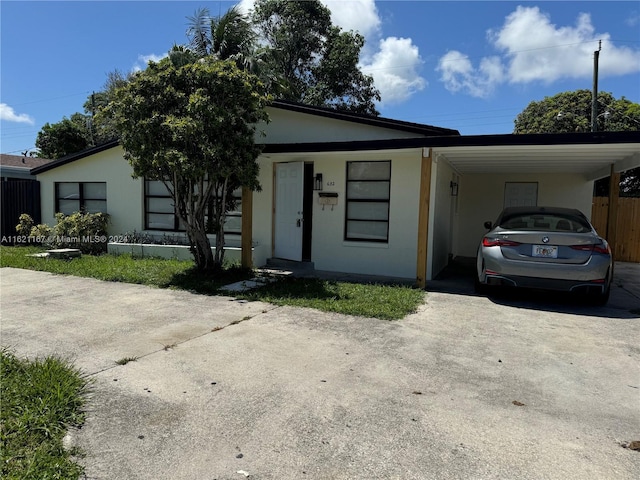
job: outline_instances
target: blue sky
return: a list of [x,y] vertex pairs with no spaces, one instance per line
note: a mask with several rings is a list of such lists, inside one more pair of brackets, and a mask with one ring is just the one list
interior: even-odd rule
[[[592,89],[593,55],[601,38],[599,89],[640,103],[640,7],[638,2],[592,1],[549,2],[424,1],[322,0],[331,9],[334,24],[359,31],[367,38],[361,61],[363,71],[372,75],[384,98],[378,108],[385,117],[458,129],[463,135],[511,133],[515,116],[532,101],[579,88]],[[1,31],[0,152],[17,154],[34,146],[37,133],[46,122],[53,123],[80,110],[88,95],[104,86],[107,72],[117,69],[124,71],[143,68],[147,60],[160,58],[175,44],[186,44],[187,17],[204,5],[215,15],[230,8],[236,2],[216,1],[50,1],[44,2],[3,0],[0,5]],[[249,10],[254,0],[241,0],[241,8]]]

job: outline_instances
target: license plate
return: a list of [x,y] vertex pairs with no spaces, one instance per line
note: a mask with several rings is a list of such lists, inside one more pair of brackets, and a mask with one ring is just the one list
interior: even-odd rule
[[533,245],[532,256],[534,257],[553,258],[557,258],[558,254],[558,246],[542,245]]

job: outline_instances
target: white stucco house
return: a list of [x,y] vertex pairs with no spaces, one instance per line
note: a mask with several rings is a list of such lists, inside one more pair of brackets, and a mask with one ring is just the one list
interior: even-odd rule
[[[242,214],[231,218],[225,238],[228,246],[243,248],[243,262],[262,267],[271,258],[312,263],[317,270],[388,276],[416,280],[418,286],[435,277],[452,257],[474,257],[487,220],[494,220],[505,205],[552,205],[577,208],[590,216],[594,181],[640,165],[640,132],[462,136],[454,130],[279,101],[267,108],[272,122],[260,128],[267,134],[258,140],[266,145],[259,159],[261,192],[242,192]],[[57,160],[32,170],[41,184],[42,222],[53,223],[55,212],[82,208],[105,211],[111,215],[110,233],[116,235],[134,231],[155,234],[179,232],[180,228],[161,184],[132,178],[132,171],[116,141]]]

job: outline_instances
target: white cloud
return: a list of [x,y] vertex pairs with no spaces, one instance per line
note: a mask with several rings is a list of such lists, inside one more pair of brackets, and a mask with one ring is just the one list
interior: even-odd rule
[[30,125],[34,125],[35,123],[33,119],[29,115],[25,114],[16,114],[13,108],[8,105],[4,103],[0,103],[0,120],[19,123],[26,123]]
[[637,11],[633,11],[627,18],[625,22],[626,25],[630,27],[634,27],[640,24],[640,15]]
[[504,69],[498,57],[489,57],[482,59],[479,69],[475,69],[467,56],[458,51],[453,50],[444,55],[439,61],[437,70],[441,72],[441,80],[445,83],[445,87],[450,91],[455,92],[462,91],[471,95],[471,96],[483,98],[489,96],[493,91],[496,85],[502,82],[504,77]]
[[427,84],[426,80],[419,75],[416,70],[422,62],[417,45],[413,45],[412,40],[408,38],[389,37],[379,41],[379,51],[375,53],[369,63],[362,65],[363,72],[373,77],[376,86],[380,91],[383,102],[396,103],[407,100],[412,94],[425,88]]
[[[376,87],[380,90],[383,103],[395,103],[406,101],[414,93],[425,88],[427,84],[426,80],[419,75],[418,69],[422,63],[418,48],[410,38],[382,37],[381,30],[381,19],[374,0],[321,0],[331,11],[332,22],[346,31],[353,30],[364,36],[366,42],[361,60],[360,66],[363,72],[372,76]],[[256,0],[241,0],[238,5],[242,12],[247,13],[253,9]]]
[[600,56],[600,76],[628,74],[640,70],[640,51],[614,45],[608,33],[596,33],[589,14],[581,13],[577,18],[574,26],[557,26],[551,23],[551,18],[537,7],[519,7],[507,17],[501,29],[488,31],[488,39],[501,54],[497,56],[483,58],[477,68],[467,59],[465,64],[456,55],[466,57],[459,52],[449,52],[440,59],[438,69],[441,73],[441,80],[450,91],[462,91],[473,96],[482,97],[488,95],[500,84],[505,82],[524,84],[534,82],[550,83],[563,78],[590,78],[593,74],[593,53],[598,47],[598,40],[602,40],[602,52]]
[[366,38],[370,37],[379,33],[381,21],[374,0],[323,0],[322,2],[330,9],[331,13],[332,22],[336,25],[347,31],[352,30],[358,32]]
[[149,62],[149,61],[158,62],[164,58],[168,56],[168,54],[158,55],[155,54],[145,55],[140,54],[137,61],[132,68],[132,71],[135,72],[145,69]]
[[[377,32],[381,23],[375,3],[375,0],[321,0],[321,3],[328,7],[331,12],[331,18],[333,23],[347,31],[352,30],[356,31],[367,37]],[[241,12],[247,14],[253,10],[255,4],[255,0],[241,0],[237,5]]]

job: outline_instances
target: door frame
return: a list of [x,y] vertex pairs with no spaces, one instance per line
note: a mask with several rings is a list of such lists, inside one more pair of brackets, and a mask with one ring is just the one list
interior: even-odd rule
[[[314,190],[314,162],[302,161],[303,165],[303,174],[302,178],[303,198],[302,204],[303,218],[303,224],[301,229],[302,241],[302,253],[301,258],[303,262],[310,262],[312,249],[312,226]],[[272,217],[271,240],[271,257],[275,257],[276,245],[276,219],[278,178],[277,177],[277,165],[284,163],[292,163],[295,161],[285,161],[283,162],[274,162],[272,166]]]

